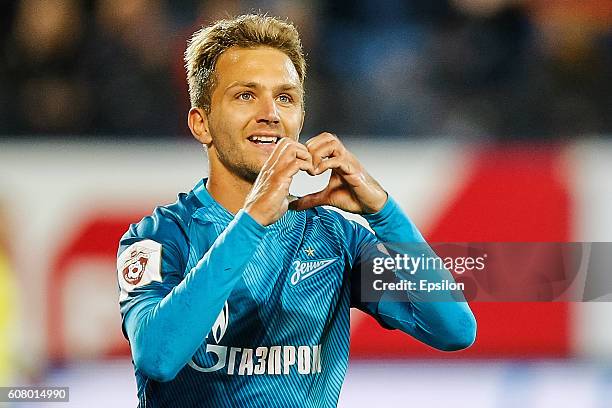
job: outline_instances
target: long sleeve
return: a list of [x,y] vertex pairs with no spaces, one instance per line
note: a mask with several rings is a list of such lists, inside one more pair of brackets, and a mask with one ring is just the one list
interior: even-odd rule
[[[214,242],[212,246],[192,269],[180,280],[176,275],[180,267],[175,259],[165,259],[162,263],[162,268],[167,267],[160,282],[152,282],[145,288],[138,288],[129,294],[137,293],[137,299],[124,314],[124,328],[129,340],[136,367],[149,377],[159,381],[170,381],[182,369],[210,331],[219,313],[265,234],[266,230],[245,212],[241,210]],[[172,257],[172,249],[180,239],[180,234],[174,234],[174,239],[163,238],[161,244],[166,254],[166,258]]]
[[[415,289],[402,291],[392,290],[384,290],[376,304],[364,302],[366,311],[370,312],[383,326],[400,330],[431,346],[441,350],[450,351],[467,348],[474,342],[476,334],[476,321],[467,303],[461,293],[457,298],[457,291],[439,291],[434,295],[426,291],[420,290],[419,285],[415,283]],[[383,243],[388,250],[395,252],[406,252],[406,248],[418,248],[419,256],[423,253],[429,257],[437,257],[416,227],[401,210],[395,201],[390,196],[384,207],[377,213],[364,216],[376,234],[375,239],[368,231],[361,232],[361,242]],[[437,283],[445,281],[454,282],[452,275],[445,267],[420,270],[413,274],[398,268],[394,272],[397,279],[416,282],[420,279],[426,278],[428,282]],[[363,268],[364,263],[362,259],[355,268]],[[354,270],[353,275],[362,273],[362,270]],[[369,238],[364,234],[370,234]]]

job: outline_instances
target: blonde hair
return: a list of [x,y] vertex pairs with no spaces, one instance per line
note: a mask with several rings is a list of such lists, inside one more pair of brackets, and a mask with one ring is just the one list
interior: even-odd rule
[[203,108],[210,113],[211,97],[215,83],[214,71],[217,60],[224,51],[232,47],[251,48],[262,46],[274,48],[284,52],[291,60],[298,74],[303,89],[306,72],[306,64],[298,31],[290,22],[282,21],[276,18],[258,14],[248,14],[229,19],[220,20],[210,26],[202,28],[194,33],[188,44],[184,57],[190,96],[191,106]]

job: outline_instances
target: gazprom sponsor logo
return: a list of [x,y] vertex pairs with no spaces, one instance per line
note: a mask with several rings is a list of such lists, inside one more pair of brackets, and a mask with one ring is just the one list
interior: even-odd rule
[[195,362],[193,357],[187,364],[196,371],[205,373],[219,371],[224,372],[228,375],[288,375],[294,372],[303,375],[321,373],[321,345],[302,345],[298,346],[288,345],[263,346],[254,348],[244,348],[218,345],[228,329],[230,319],[229,306],[227,300],[224,305],[206,338],[218,344],[206,344],[206,353],[213,355],[214,364],[209,367],[202,367]]
[[267,347],[263,346],[255,348],[243,348],[208,344],[205,352],[215,354],[217,358],[216,363],[210,367],[202,367],[196,364],[193,359],[188,363],[190,367],[200,372],[210,372],[221,371],[229,375],[289,375],[296,372],[301,375],[321,373],[321,345],[281,346],[280,345]]
[[229,323],[229,306],[227,301],[226,301],[223,308],[219,314],[217,318],[212,327],[211,331],[207,337],[212,336],[215,342],[219,343],[223,337],[228,327]]
[[336,258],[329,258],[331,259],[311,260],[305,261],[295,260],[292,264],[293,273],[290,280],[292,285],[297,285],[298,283],[320,271],[332,264],[338,259]]

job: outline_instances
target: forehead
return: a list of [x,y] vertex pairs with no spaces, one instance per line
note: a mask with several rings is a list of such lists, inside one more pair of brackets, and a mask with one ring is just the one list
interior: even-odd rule
[[256,82],[268,85],[289,84],[299,86],[300,84],[299,76],[290,58],[283,51],[268,47],[246,48],[232,47],[222,53],[218,59],[215,68],[215,72],[217,79],[217,86],[222,89],[234,81]]

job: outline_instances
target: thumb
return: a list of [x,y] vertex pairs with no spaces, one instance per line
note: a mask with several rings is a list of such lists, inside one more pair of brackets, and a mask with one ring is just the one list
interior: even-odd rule
[[326,199],[326,191],[324,190],[314,193],[312,193],[297,199],[289,203],[289,209],[296,211],[301,211],[318,206],[327,204]]

